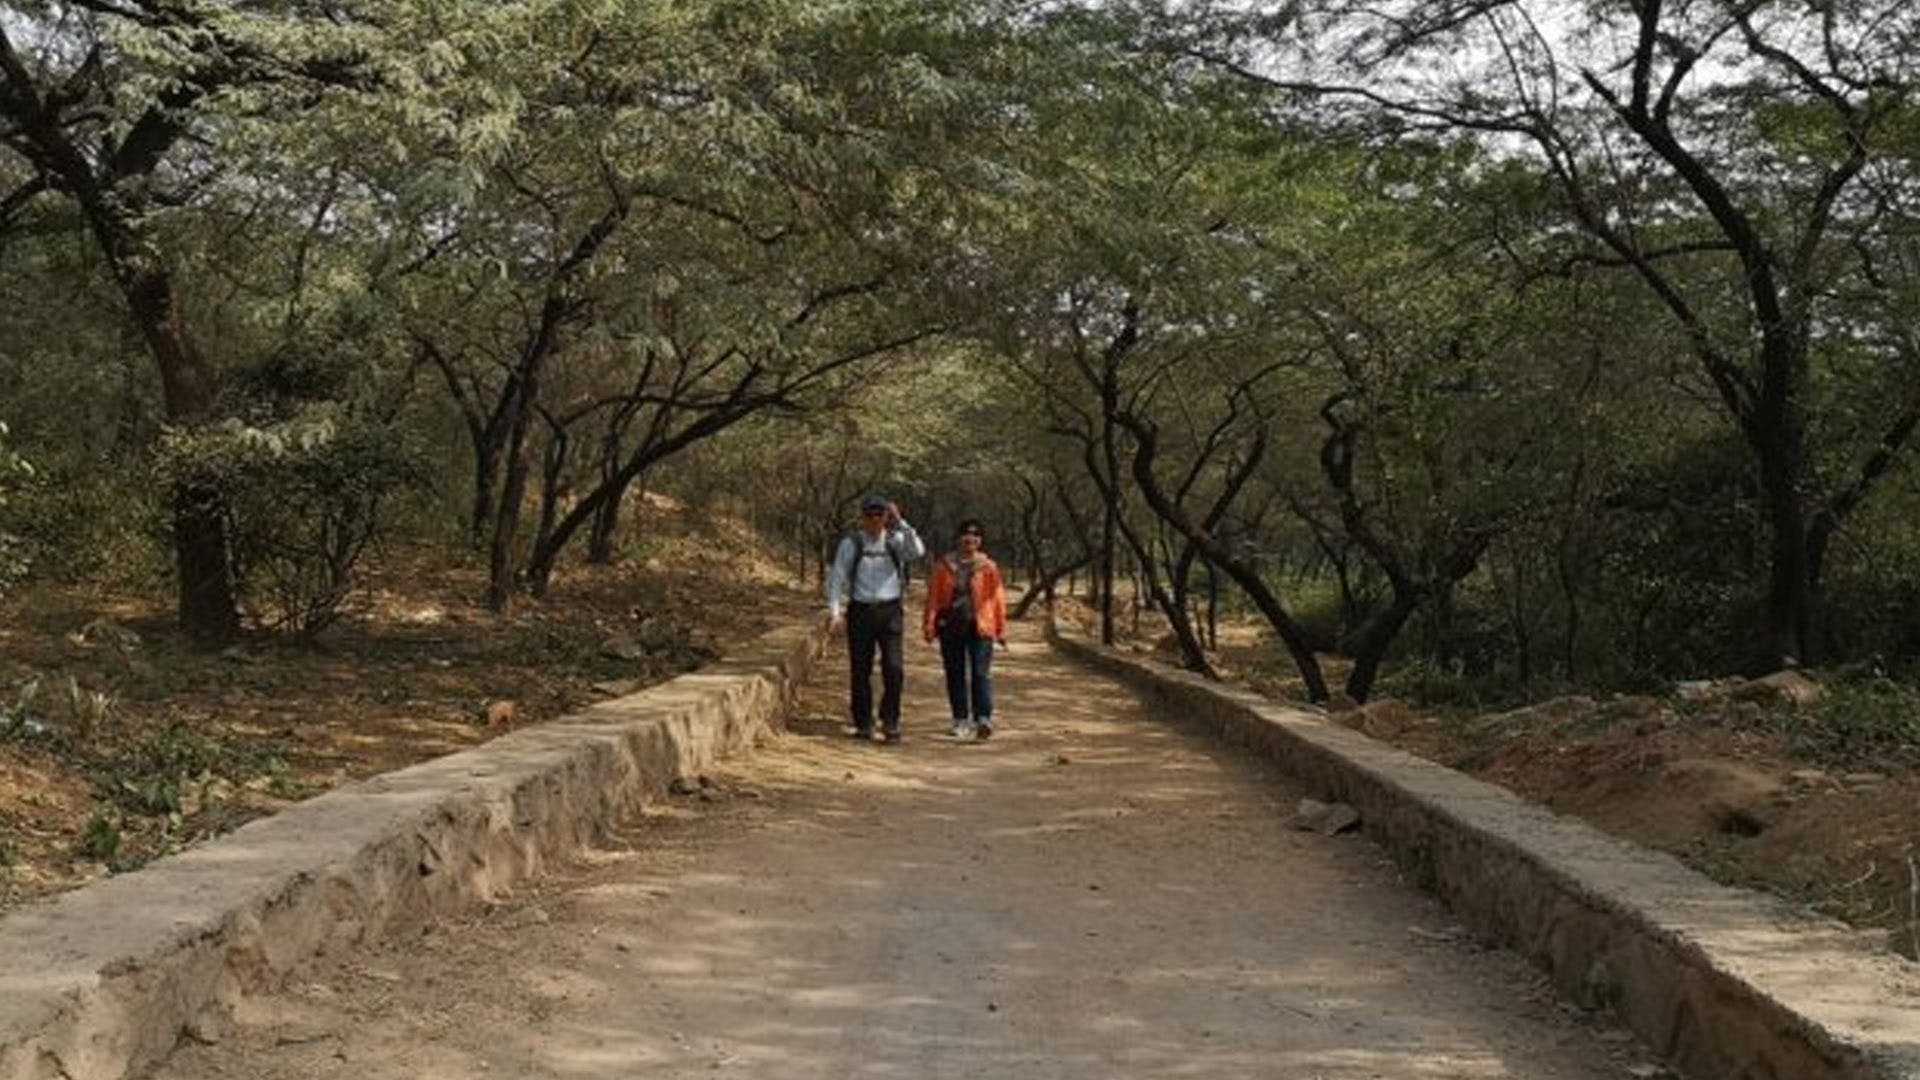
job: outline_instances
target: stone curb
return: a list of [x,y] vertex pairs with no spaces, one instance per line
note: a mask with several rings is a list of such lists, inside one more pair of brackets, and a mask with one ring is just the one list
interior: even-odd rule
[[749,642],[734,656],[674,680],[441,758],[334,790],[133,873],[110,878],[0,919],[0,1080],[117,1080],[166,1056],[184,1033],[217,1025],[238,996],[273,984],[303,962],[487,900],[607,835],[610,828],[681,776],[695,774],[720,755],[745,749],[782,712],[823,644],[817,632],[792,627]]
[[1587,1006],[1606,1007],[1687,1075],[1706,1080],[1920,1080],[1920,966],[1884,951],[1884,939],[1801,913],[1775,898],[1715,883],[1671,857],[1616,839],[1482,782],[1328,722],[1319,714],[1097,645],[1051,620],[1047,637],[1063,652],[1151,693],[1175,716],[1274,761],[1319,797],[1346,802],[1359,810],[1366,832],[1392,853],[1413,880],[1438,894],[1477,935],[1518,950],[1547,970],[1560,993]]

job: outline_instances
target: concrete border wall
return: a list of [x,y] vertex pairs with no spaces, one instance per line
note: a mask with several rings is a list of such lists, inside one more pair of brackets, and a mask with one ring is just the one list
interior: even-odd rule
[[1440,895],[1479,936],[1519,950],[1548,971],[1561,994],[1590,1006],[1606,1007],[1691,1077],[1715,1080],[1920,1080],[1920,967],[1886,951],[1884,938],[1807,916],[1770,897],[1717,884],[1671,857],[1616,839],[1487,784],[1325,721],[1317,712],[1278,704],[1253,693],[1099,646],[1055,622],[1048,636],[1061,651],[1146,691],[1172,716],[1272,760],[1317,796],[1355,806],[1368,834],[1392,853],[1412,879]]
[[165,1056],[189,1027],[216,1019],[240,994],[271,985],[315,955],[348,948],[493,897],[597,840],[678,777],[695,773],[720,756],[746,749],[769,723],[778,721],[823,644],[817,633],[795,627],[763,636],[723,661],[655,687],[432,761],[329,792],[133,873],[114,877],[0,918],[0,1080],[116,1080]]

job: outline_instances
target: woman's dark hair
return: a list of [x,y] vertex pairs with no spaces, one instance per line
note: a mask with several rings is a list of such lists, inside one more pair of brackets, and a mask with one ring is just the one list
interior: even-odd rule
[[959,524],[955,534],[956,539],[961,535],[973,534],[981,537],[984,542],[985,535],[984,526],[976,519],[965,519]]

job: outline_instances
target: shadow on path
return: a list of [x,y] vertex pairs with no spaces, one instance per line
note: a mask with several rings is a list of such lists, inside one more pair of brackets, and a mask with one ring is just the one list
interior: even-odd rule
[[889,747],[844,738],[845,656],[830,652],[788,732],[771,736],[755,759],[729,765],[704,795],[675,797],[630,825],[622,841],[493,910],[372,952],[323,964],[285,993],[244,1003],[236,1028],[179,1053],[155,1078],[422,1080],[484,1076],[551,1078],[1059,1078],[1509,1078],[1579,1080],[1622,1077],[1642,1057],[1632,1040],[1564,1011],[1524,963],[1456,941],[1441,908],[1403,885],[1381,855],[1363,840],[1296,833],[1288,823],[1297,792],[1267,769],[1147,715],[1132,693],[1053,655],[1028,627],[997,662],[1001,734],[985,745],[948,739],[936,654],[911,647],[905,745]]

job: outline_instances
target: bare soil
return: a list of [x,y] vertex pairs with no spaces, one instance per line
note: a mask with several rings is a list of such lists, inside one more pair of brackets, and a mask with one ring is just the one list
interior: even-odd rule
[[485,580],[477,559],[457,553],[393,547],[378,553],[350,616],[309,642],[255,634],[220,652],[195,651],[180,638],[161,599],[68,588],[41,588],[10,597],[0,611],[0,909],[127,869],[343,783],[400,768],[679,674],[815,605],[786,568],[768,565],[755,538],[723,521],[691,520],[671,503],[654,499],[637,553],[617,566],[570,566],[546,598],[495,616],[477,604]]
[[829,654],[791,729],[635,822],[618,849],[601,851],[493,909],[317,965],[283,993],[246,1002],[233,1026],[203,1030],[150,1080],[452,1080],[456,1078],[938,1078],[1104,1080],[1111,1077],[1336,1080],[1595,1080],[1666,1075],[1627,1034],[1558,1004],[1538,974],[1512,954],[1478,948],[1363,838],[1302,833],[1289,827],[1298,791],[1264,765],[1152,715],[1131,692],[1050,652],[1034,627],[1017,627],[1011,650],[996,659],[999,733],[988,743],[951,740],[932,650],[911,645],[904,746],[881,746],[844,737],[844,654]]

